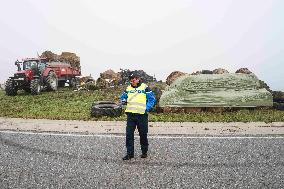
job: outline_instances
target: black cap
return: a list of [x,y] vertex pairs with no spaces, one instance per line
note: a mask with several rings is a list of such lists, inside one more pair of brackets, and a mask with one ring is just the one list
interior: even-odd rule
[[138,75],[139,74],[134,73],[130,74],[129,79],[130,80],[134,78],[142,78]]

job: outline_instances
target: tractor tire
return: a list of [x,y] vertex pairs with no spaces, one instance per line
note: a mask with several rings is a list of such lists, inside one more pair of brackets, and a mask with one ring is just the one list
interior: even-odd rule
[[75,83],[77,87],[79,87],[81,83],[80,80],[80,78],[79,77],[75,77]]
[[91,116],[94,117],[108,116],[111,117],[117,117],[122,115],[122,107],[114,103],[109,103],[111,104],[96,104],[92,106],[91,111]]
[[14,83],[14,80],[12,79],[8,79],[6,82],[5,88],[6,94],[6,95],[10,96],[14,96],[17,95],[17,89]]
[[33,79],[30,84],[31,94],[34,95],[39,95],[41,91],[40,80],[38,79]]
[[58,80],[56,74],[52,71],[50,71],[45,80],[46,82],[47,90],[50,91],[56,91],[58,87]]
[[58,81],[58,87],[64,87],[65,85],[65,81]]
[[31,91],[30,87],[28,86],[24,87],[23,89],[26,93],[30,93]]
[[71,78],[69,81],[69,87],[71,88],[75,88],[76,87],[76,83],[75,78]]
[[80,79],[76,77],[71,79],[70,79],[69,83],[69,87],[72,88],[78,88],[80,85]]

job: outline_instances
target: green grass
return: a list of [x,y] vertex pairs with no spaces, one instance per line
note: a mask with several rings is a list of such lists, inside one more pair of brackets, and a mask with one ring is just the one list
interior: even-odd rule
[[[114,118],[109,117],[93,118],[90,115],[90,110],[91,106],[94,101],[107,100],[118,102],[119,96],[123,90],[122,88],[115,89],[114,88],[107,91],[71,91],[67,89],[62,89],[56,92],[44,92],[38,96],[34,96],[21,92],[16,96],[6,96],[4,91],[0,91],[0,117],[26,118],[45,119],[72,120],[96,120],[123,121],[127,118],[124,114],[120,117]],[[238,110],[240,111],[230,112],[214,113],[210,112],[188,113],[150,113],[149,118],[150,121],[169,122],[167,121],[176,122],[259,122],[257,121],[266,122],[284,122],[284,111],[272,110]]]

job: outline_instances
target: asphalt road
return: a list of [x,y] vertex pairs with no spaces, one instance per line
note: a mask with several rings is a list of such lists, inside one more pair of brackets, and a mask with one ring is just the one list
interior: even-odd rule
[[174,138],[168,137],[153,137],[149,139],[150,146],[149,159],[140,159],[139,138],[136,138],[136,151],[135,158],[126,162],[121,159],[125,154],[124,141],[124,136],[111,136],[107,135],[101,136],[67,135],[29,134],[0,132],[0,188],[126,188],[284,188],[284,137],[227,137],[223,138],[213,137],[188,137],[184,138],[178,137]]

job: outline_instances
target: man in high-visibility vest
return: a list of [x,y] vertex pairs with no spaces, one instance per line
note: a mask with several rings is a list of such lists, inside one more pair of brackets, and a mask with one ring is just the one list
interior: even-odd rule
[[148,113],[150,109],[154,107],[155,101],[154,94],[146,84],[142,83],[140,76],[133,73],[129,78],[131,83],[123,93],[120,98],[121,102],[127,106],[125,111],[127,115],[126,136],[126,141],[127,155],[122,160],[129,160],[134,157],[134,132],[137,125],[138,133],[139,131],[141,149],[142,153],[141,158],[147,158],[148,146],[149,146],[148,141],[147,135],[148,131]]

